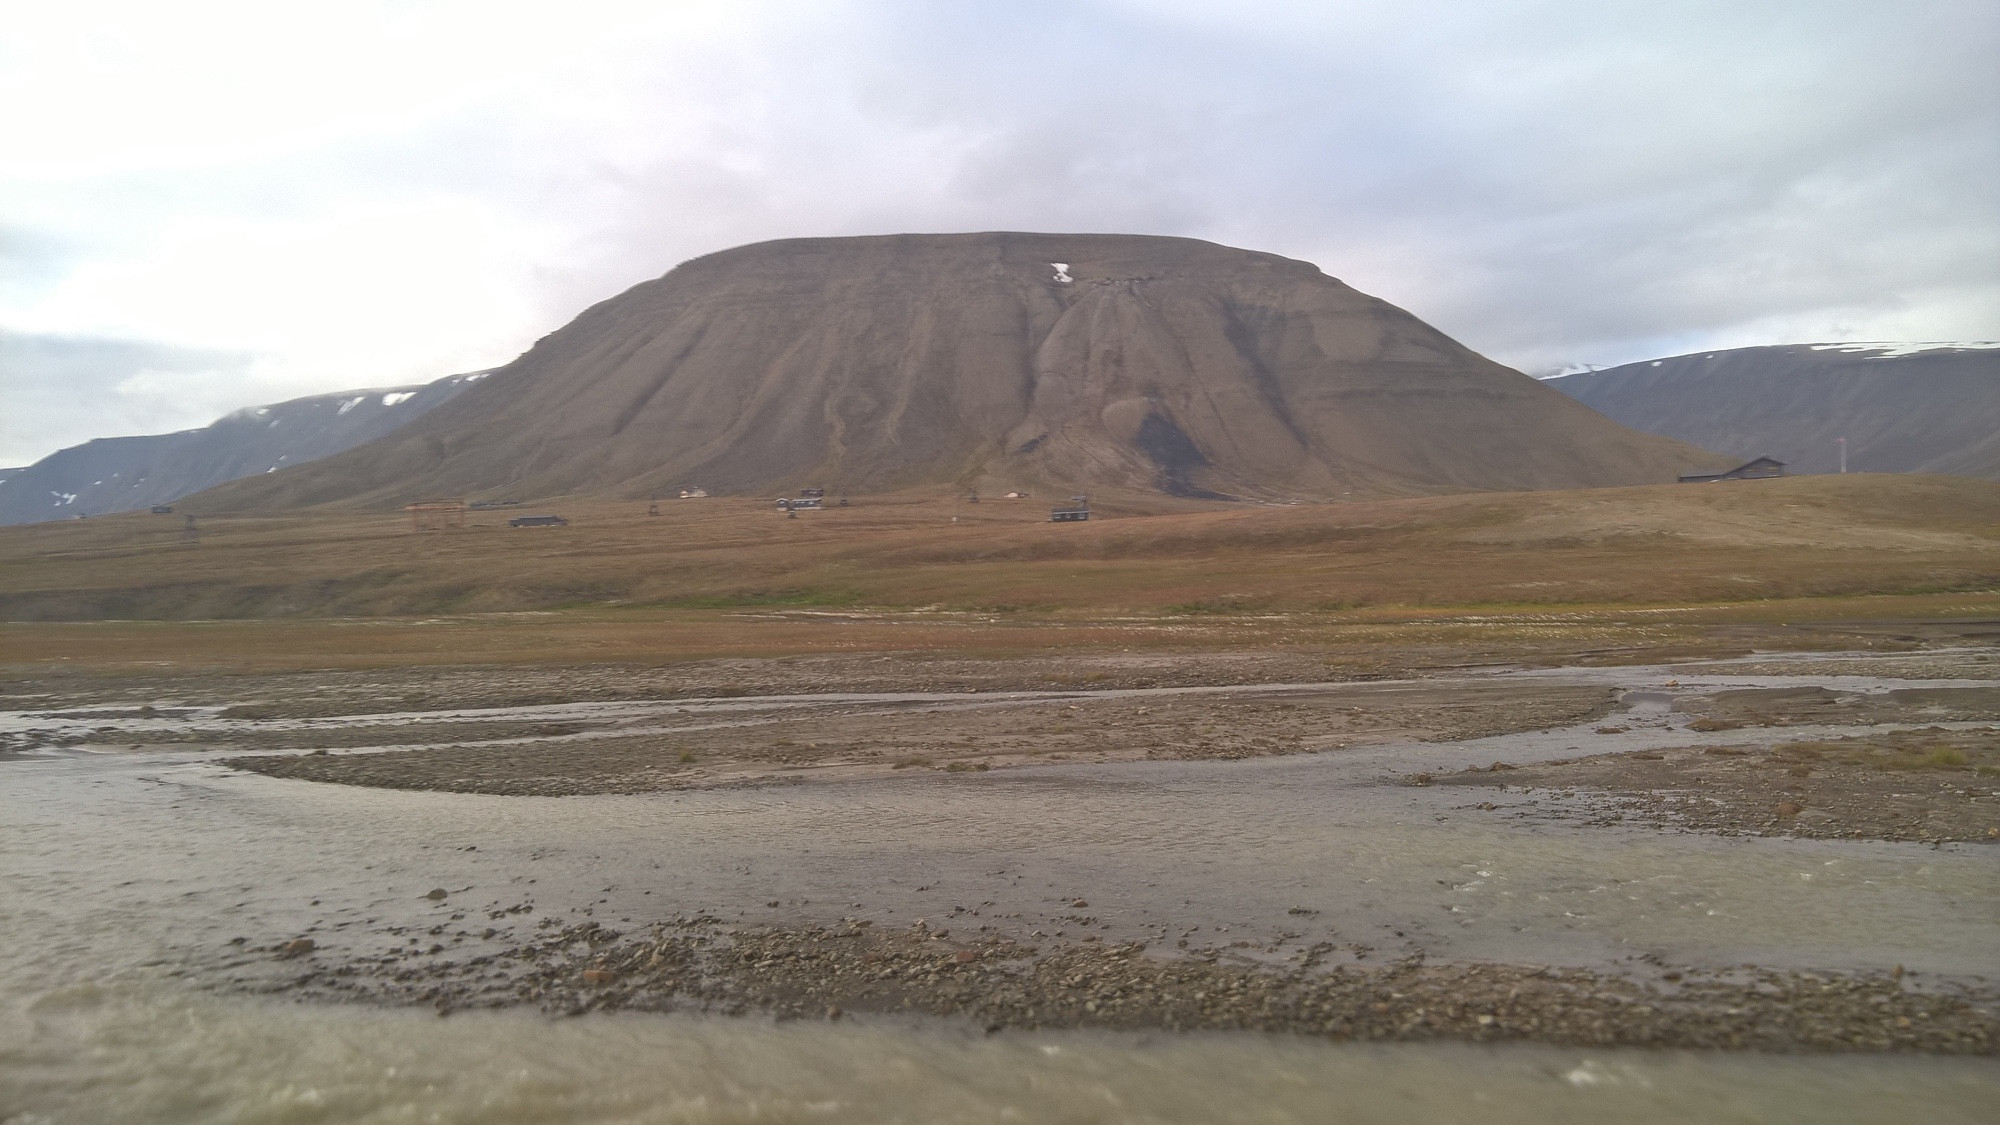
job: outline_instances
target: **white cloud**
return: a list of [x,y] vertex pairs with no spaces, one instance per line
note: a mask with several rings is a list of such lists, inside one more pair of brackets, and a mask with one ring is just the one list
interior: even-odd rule
[[528,340],[533,313],[524,268],[500,250],[524,245],[530,232],[476,200],[413,196],[399,201],[331,208],[302,219],[200,215],[169,221],[139,256],[96,258],[71,271],[14,320],[25,331],[78,336],[133,336],[192,347],[217,343],[282,359],[308,380],[399,379],[436,369],[484,367],[511,357]]
[[[1532,369],[1788,339],[2000,336],[2000,221],[1989,204],[2000,148],[1989,62],[2000,47],[2000,23],[1987,3],[1929,0],[1892,6],[1849,0],[1603,5],[1574,0],[1344,0],[1343,4],[1143,0],[936,4],[872,0],[841,3],[435,2],[0,3],[0,101],[38,109],[0,117],[0,328],[50,337],[130,340],[231,361],[160,367],[186,404],[253,392],[269,398],[426,378],[499,363],[588,304],[695,255],[760,238],[905,230],[1076,229],[1184,234],[1297,256],[1406,307],[1496,358]],[[21,441],[78,441],[61,426],[28,423]]]
[[5,410],[0,410],[0,464],[24,465],[51,451],[96,437],[170,431],[202,425],[246,402],[275,396],[276,385],[258,375],[255,356],[210,349],[178,348],[147,342],[23,335],[0,331],[0,370],[5,376]]
[[450,115],[512,89],[525,88],[568,61],[610,50],[636,34],[699,37],[756,22],[731,5],[640,0],[565,0],[564,4],[471,0],[184,0],[169,5],[137,0],[66,0],[62,4],[9,3],[0,41],[7,62],[0,74],[0,98],[32,98],[48,112],[8,115],[1,166],[11,174],[66,176],[277,157],[350,138],[404,130],[412,122]]

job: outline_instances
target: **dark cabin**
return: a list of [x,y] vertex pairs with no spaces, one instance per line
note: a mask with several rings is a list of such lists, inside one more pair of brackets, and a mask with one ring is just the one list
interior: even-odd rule
[[1760,457],[1724,473],[1685,475],[1678,477],[1679,483],[1700,483],[1733,480],[1778,478],[1785,475],[1786,463],[1769,457]]
[[1049,522],[1080,522],[1089,520],[1090,512],[1086,498],[1082,496],[1072,497],[1071,506],[1052,509]]
[[533,527],[567,526],[569,521],[563,517],[556,515],[531,515],[518,517],[509,520],[509,526],[517,528]]

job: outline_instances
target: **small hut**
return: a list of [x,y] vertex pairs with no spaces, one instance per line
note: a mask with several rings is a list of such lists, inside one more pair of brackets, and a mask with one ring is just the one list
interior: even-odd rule
[[431,498],[416,501],[405,506],[404,510],[411,514],[413,531],[441,530],[464,527],[467,504],[463,498]]

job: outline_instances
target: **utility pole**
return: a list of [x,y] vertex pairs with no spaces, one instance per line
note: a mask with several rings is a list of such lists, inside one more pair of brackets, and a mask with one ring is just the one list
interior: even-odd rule
[[1837,437],[1837,442],[1839,454],[1839,471],[1842,475],[1847,473],[1847,440],[1845,436]]

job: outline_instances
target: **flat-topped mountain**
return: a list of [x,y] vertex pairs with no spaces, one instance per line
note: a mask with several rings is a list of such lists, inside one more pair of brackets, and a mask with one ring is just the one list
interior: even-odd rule
[[224,487],[201,498],[207,508],[396,503],[421,495],[662,495],[693,484],[718,492],[777,494],[802,485],[857,492],[943,484],[997,491],[1091,489],[1266,498],[1555,488],[1661,482],[1719,459],[1677,442],[1632,431],[1519,373],[1483,358],[1403,311],[1327,277],[1311,264],[1189,239],[1119,235],[989,233],[785,240],[703,256],[591,308],[464,395],[383,439],[333,458]]
[[208,426],[165,434],[103,438],[60,450],[27,467],[0,470],[0,524],[29,523],[119,512],[172,503],[188,495],[228,481],[308,462],[381,437],[456,396],[483,377],[482,372],[449,376],[427,384],[375,388],[317,395],[235,411]]
[[1843,343],[1754,347],[1706,352],[1631,364],[1549,380],[1548,384],[1624,424],[1739,457],[1771,456],[1787,462],[1791,473],[1837,472],[1843,436],[1849,471],[1942,473],[2000,480],[2000,348],[1992,344],[1915,344]]

